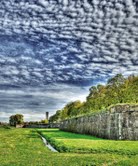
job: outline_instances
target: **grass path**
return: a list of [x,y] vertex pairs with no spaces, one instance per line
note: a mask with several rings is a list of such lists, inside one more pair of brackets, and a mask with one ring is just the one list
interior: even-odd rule
[[65,153],[54,153],[45,147],[40,137],[36,131],[31,129],[6,129],[0,128],[0,166],[106,166],[110,165],[117,166],[134,166],[138,165],[136,162],[137,160],[136,156],[132,156],[128,157],[129,156],[123,155],[124,156],[113,154],[87,154]]

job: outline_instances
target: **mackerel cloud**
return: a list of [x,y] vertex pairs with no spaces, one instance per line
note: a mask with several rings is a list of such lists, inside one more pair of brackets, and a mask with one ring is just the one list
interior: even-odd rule
[[90,1],[86,0],[81,1],[79,0],[75,1],[71,0],[25,0],[0,0],[0,60],[1,68],[0,79],[2,83],[9,82],[15,84],[17,83],[22,84],[44,84],[55,81],[63,82],[74,81],[88,81],[96,77],[103,77],[108,74],[121,72],[136,72],[138,61],[138,17],[137,8],[138,2],[130,0],[94,0]]
[[133,74],[137,74],[138,68],[138,0],[54,0],[1,0],[0,3],[0,85],[0,89],[3,89],[7,85],[13,87],[19,87],[23,88],[30,87],[38,87],[47,86],[51,83],[63,84],[72,84],[72,86],[85,85],[93,82],[94,81],[103,80],[118,73],[121,73],[125,75]]

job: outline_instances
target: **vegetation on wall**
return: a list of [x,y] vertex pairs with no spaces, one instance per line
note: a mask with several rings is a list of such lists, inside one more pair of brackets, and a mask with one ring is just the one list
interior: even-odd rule
[[87,97],[86,102],[81,103],[80,101],[76,101],[68,103],[62,110],[58,110],[54,115],[50,117],[50,121],[52,122],[56,122],[73,117],[80,115],[87,114],[92,112],[96,112],[100,110],[103,110],[109,106],[113,104],[122,103],[138,103],[138,76],[131,75],[126,78],[121,74],[117,74],[115,77],[108,79],[107,84],[105,85],[98,84],[97,86],[92,86],[89,90],[90,92],[88,96]]

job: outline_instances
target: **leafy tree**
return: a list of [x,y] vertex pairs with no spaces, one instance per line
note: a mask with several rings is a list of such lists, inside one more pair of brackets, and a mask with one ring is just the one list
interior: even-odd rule
[[62,111],[61,110],[57,110],[56,112],[57,113],[53,115],[49,118],[49,122],[57,122],[61,120],[61,113]]
[[114,77],[109,79],[107,82],[108,85],[118,87],[122,84],[124,83],[125,79],[123,75],[122,74],[118,74]]
[[51,117],[52,121],[58,121],[62,120],[76,116],[84,114],[87,114],[91,112],[96,112],[99,110],[104,109],[109,106],[113,104],[122,103],[137,103],[138,101],[138,76],[131,75],[126,78],[121,74],[118,74],[112,78],[108,79],[107,83],[106,85],[102,85],[92,86],[89,91],[90,91],[89,96],[88,94],[86,102],[81,103],[80,101],[76,101],[68,103],[62,110],[58,110],[55,115],[54,115]]
[[9,120],[9,124],[12,126],[16,126],[18,124],[22,124],[23,122],[23,115],[21,114],[18,114],[10,116]]
[[46,119],[43,120],[41,120],[40,123],[47,124],[50,122]]
[[82,106],[82,104],[78,99],[77,101],[71,102],[64,107],[65,110],[66,108],[68,118],[69,117],[75,116],[80,113],[78,112],[80,107]]

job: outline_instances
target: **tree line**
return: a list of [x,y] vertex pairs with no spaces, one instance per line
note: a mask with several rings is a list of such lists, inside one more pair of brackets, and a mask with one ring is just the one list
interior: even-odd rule
[[81,115],[88,114],[94,112],[96,112],[100,110],[104,110],[111,105],[121,103],[138,103],[138,76],[131,75],[126,78],[121,74],[118,74],[112,78],[109,78],[106,84],[107,85],[103,85],[99,84],[95,86],[92,86],[89,90],[89,94],[87,97],[85,102],[80,102],[79,100],[66,104],[64,108],[60,110],[57,110],[55,114],[54,115],[50,117],[49,121],[52,122],[58,122],[63,120]]
[[[21,114],[14,114],[16,115],[11,115],[9,118],[9,125],[11,126],[15,126],[16,128],[16,125],[23,125],[38,124],[48,124],[48,120],[46,119],[39,121],[34,121],[24,122],[24,116]],[[0,124],[1,126],[1,121]]]

